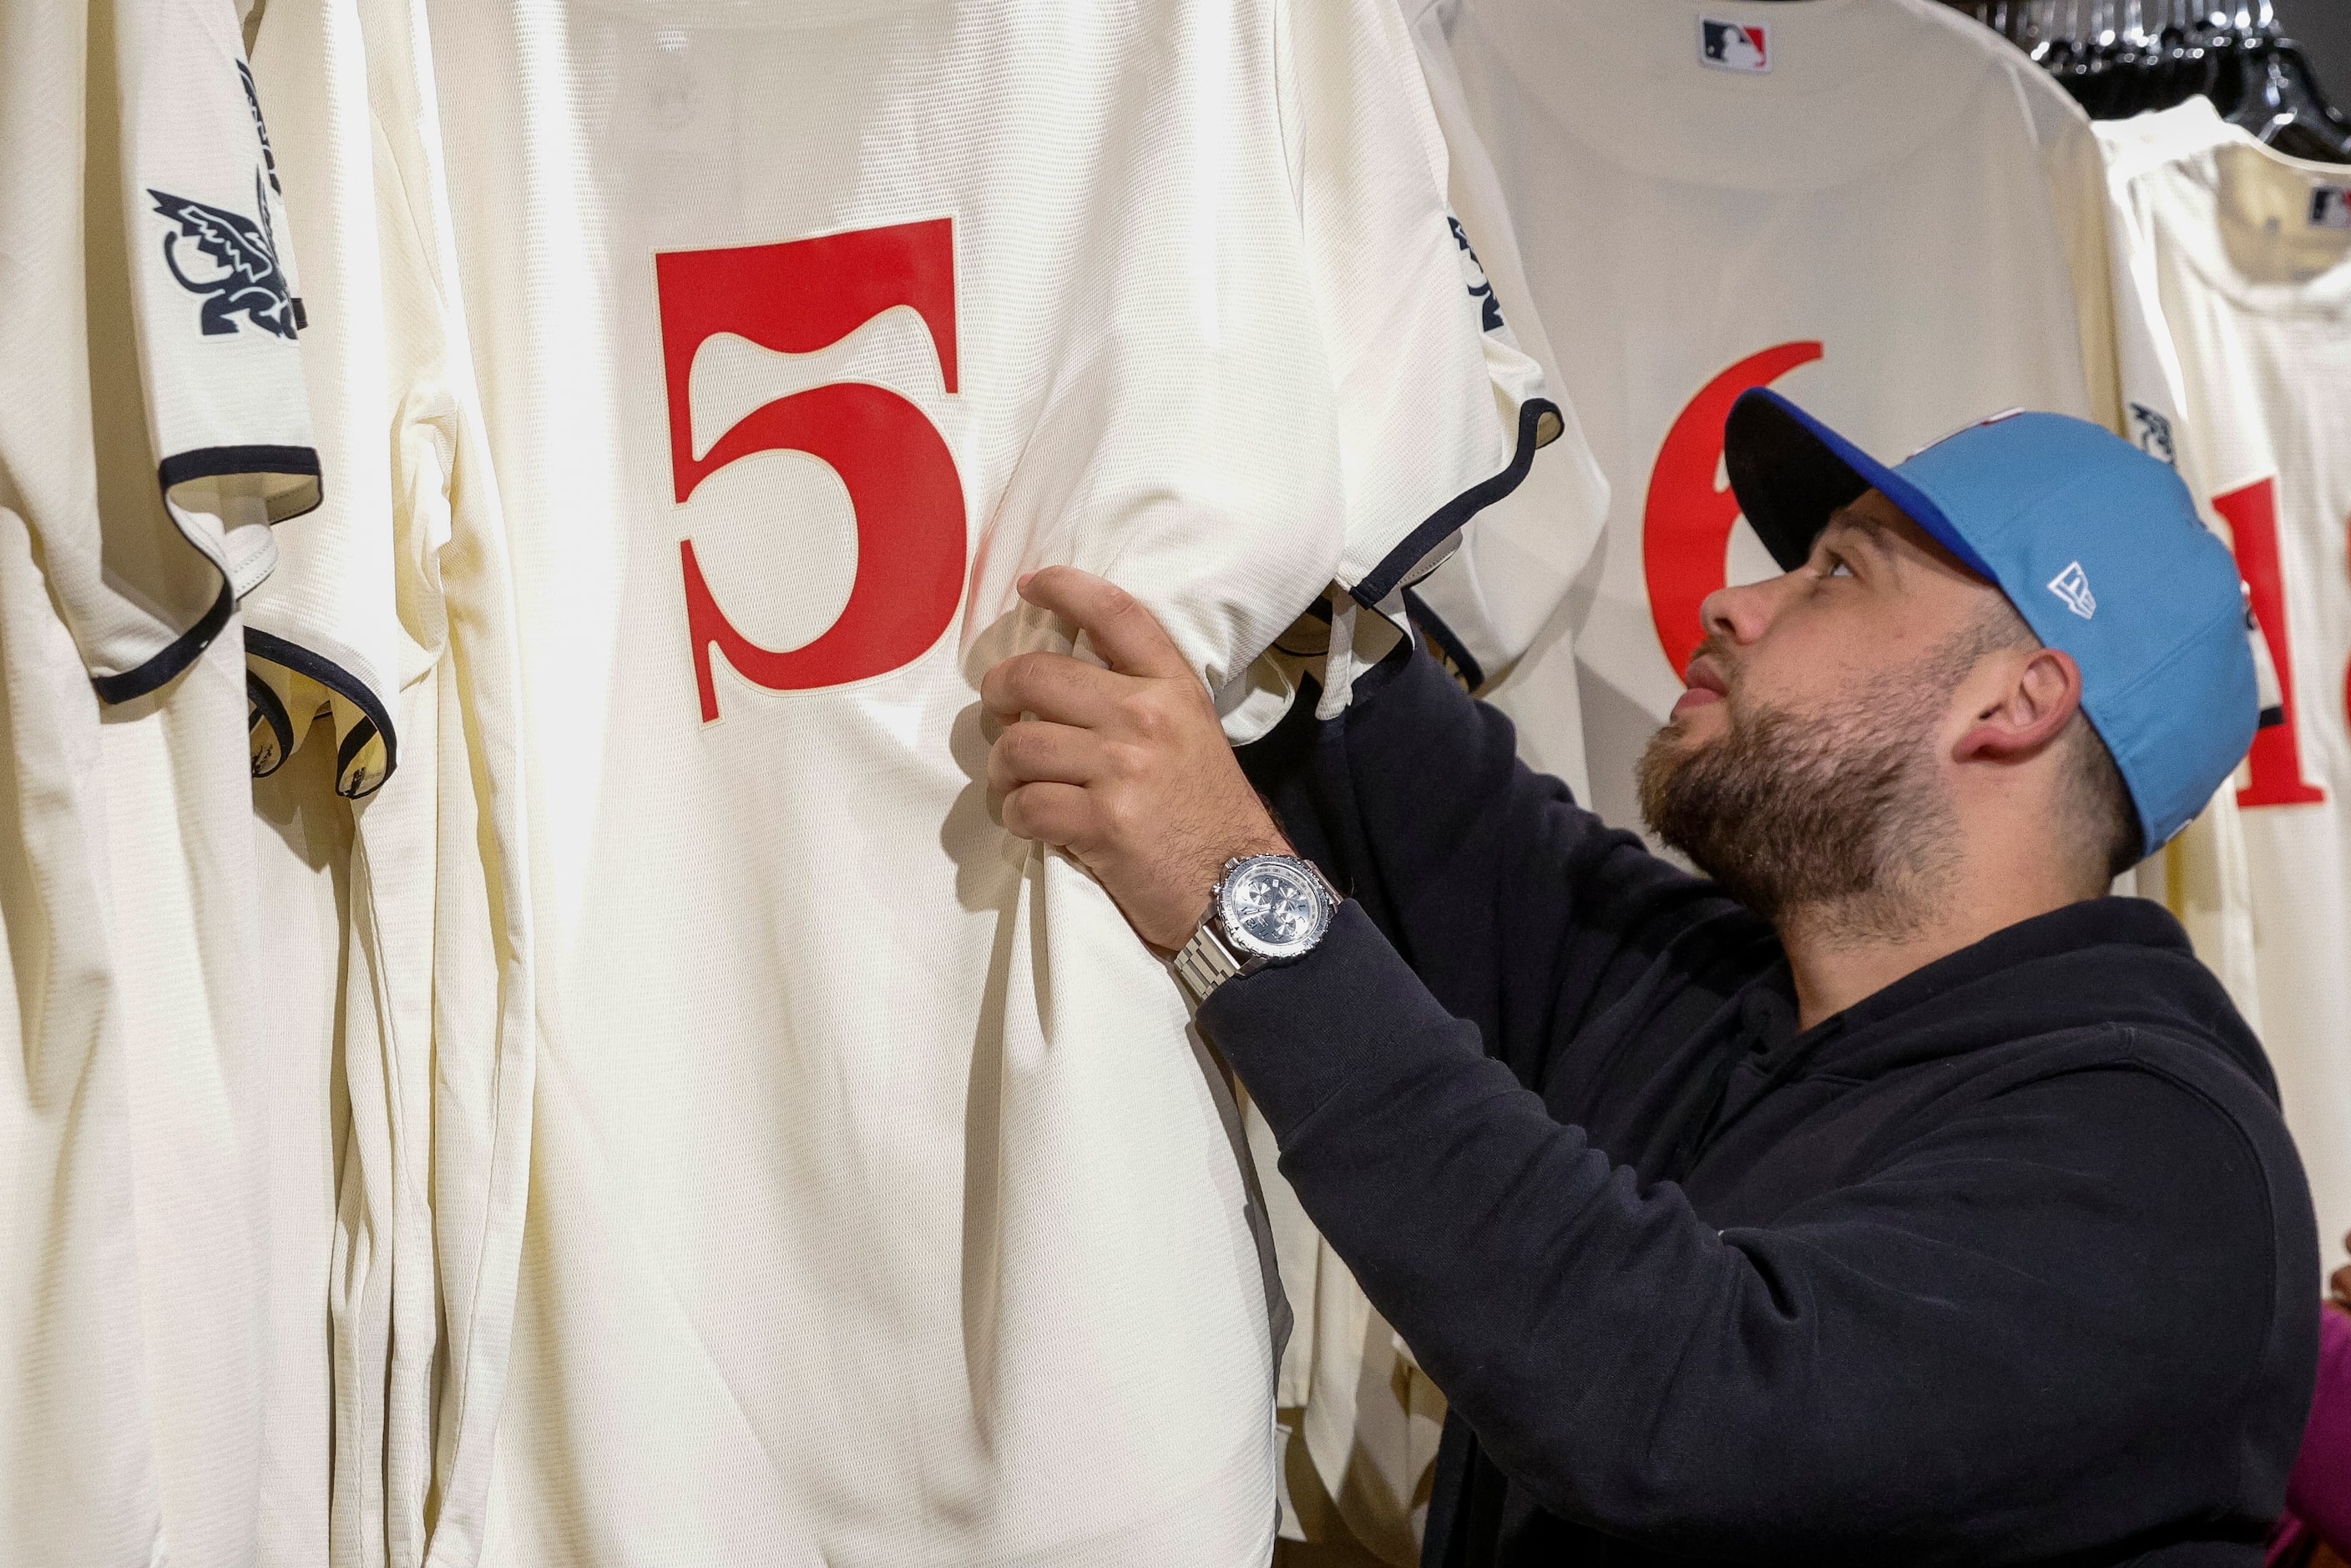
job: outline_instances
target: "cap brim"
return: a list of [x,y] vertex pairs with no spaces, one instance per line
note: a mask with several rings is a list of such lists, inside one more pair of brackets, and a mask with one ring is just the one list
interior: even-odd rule
[[1833,514],[1876,488],[1973,571],[1995,582],[1996,575],[1932,500],[1894,469],[1884,465],[1768,387],[1747,391],[1735,402],[1725,426],[1725,467],[1733,491],[1751,528],[1784,571],[1801,566]]

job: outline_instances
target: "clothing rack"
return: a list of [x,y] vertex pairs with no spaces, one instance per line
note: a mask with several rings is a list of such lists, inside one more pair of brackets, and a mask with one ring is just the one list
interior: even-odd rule
[[1945,0],[2000,33],[2042,65],[2095,118],[2116,119],[2175,105],[2199,94],[2210,99],[2220,114],[2282,152],[2306,159],[2351,162],[2351,120],[2331,107],[2299,45],[2283,34],[2271,0],[2238,0],[2224,5],[2207,0]]

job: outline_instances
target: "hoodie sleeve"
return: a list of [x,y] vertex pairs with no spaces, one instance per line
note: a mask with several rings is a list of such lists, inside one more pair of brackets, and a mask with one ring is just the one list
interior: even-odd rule
[[1269,1120],[1282,1169],[1310,1214],[1491,1457],[1552,1513],[1664,1550],[1702,1557],[1917,1563],[2038,1560],[2115,1541],[2159,1522],[2253,1519],[2283,1500],[2284,1472],[2247,1474],[2247,1458],[2292,1446],[2248,1440],[2249,1388],[2295,1354],[2273,1328],[2283,1208],[2243,1132],[2205,1098],[2160,1074],[2120,1065],[2035,1082],[1936,1115],[1930,1128],[1888,1150],[1855,1150],[1853,1181],[1762,1226],[1715,1229],[1669,1182],[1646,1188],[1483,1052],[1475,1029],[1450,1017],[1354,906],[1309,959],[1227,984],[1202,1007],[1200,1021]]
[[1613,830],[1578,804],[1562,781],[1535,773],[1517,760],[1513,726],[1498,710],[1469,699],[1430,657],[1405,647],[1356,681],[1353,708],[1332,720],[1317,721],[1311,702],[1298,704],[1276,731],[1239,753],[1245,768],[1296,844],[1368,913],[1447,1010],[1479,1025],[1491,1047],[1535,1082],[1543,1062],[1514,1058],[1568,1039],[1581,1024],[1640,981],[1670,946],[1680,984],[1727,990],[1777,956],[1768,928],[1708,883],[1652,854],[1635,833]]

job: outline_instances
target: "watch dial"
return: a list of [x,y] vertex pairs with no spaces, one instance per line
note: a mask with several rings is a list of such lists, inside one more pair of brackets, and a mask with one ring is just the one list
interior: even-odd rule
[[1319,934],[1325,918],[1324,899],[1306,871],[1277,860],[1242,867],[1227,885],[1224,912],[1225,926],[1257,950],[1271,957],[1285,957],[1302,951]]

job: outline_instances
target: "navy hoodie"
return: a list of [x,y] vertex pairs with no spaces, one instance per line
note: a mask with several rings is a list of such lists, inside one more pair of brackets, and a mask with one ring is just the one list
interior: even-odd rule
[[1424,1561],[1445,1567],[1738,1563],[2252,1564],[2283,1498],[2314,1380],[2319,1270],[2312,1207],[2262,1049],[2166,910],[2137,898],[2096,898],[2012,925],[1800,1032],[1786,958],[1769,924],[1577,807],[1563,786],[1518,765],[1509,722],[1465,695],[1423,654],[1370,671],[1343,718],[1317,723],[1307,702],[1242,759],[1297,844],[1352,896],[1312,956],[1221,987],[1198,1019],[1268,1117],[1300,1200],[1450,1401]]

